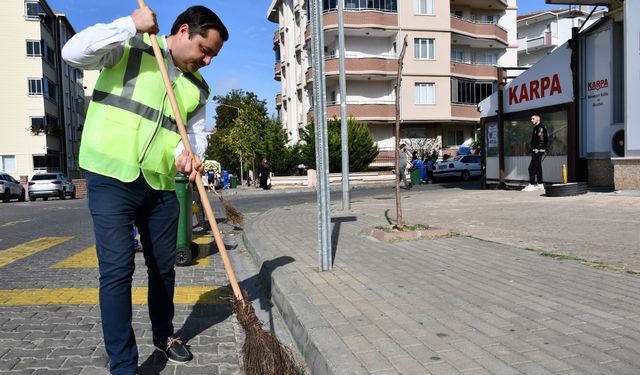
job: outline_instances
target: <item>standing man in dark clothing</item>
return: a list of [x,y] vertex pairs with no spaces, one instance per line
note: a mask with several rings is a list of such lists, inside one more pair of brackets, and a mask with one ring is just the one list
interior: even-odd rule
[[531,161],[528,168],[529,176],[529,184],[522,190],[525,191],[544,190],[542,164],[542,159],[546,151],[548,143],[548,134],[545,126],[541,122],[540,115],[537,114],[532,115],[530,120],[534,127],[533,127],[531,139],[529,146],[529,152],[531,155]]

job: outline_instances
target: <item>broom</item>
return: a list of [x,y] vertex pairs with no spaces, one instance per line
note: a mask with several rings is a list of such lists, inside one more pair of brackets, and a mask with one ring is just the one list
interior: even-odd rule
[[[246,374],[275,375],[297,374],[291,352],[279,342],[275,335],[262,329],[262,324],[257,317],[253,308],[247,297],[246,293],[241,291],[231,264],[214,215],[199,172],[197,170],[196,184],[202,200],[204,210],[210,223],[215,240],[234,294],[234,311],[245,332],[245,342],[243,346],[243,354]],[[152,33],[150,37],[153,49],[163,80],[185,149],[193,156],[193,154],[170,81],[156,37]],[[139,8],[145,8],[144,0],[138,0]]]
[[244,217],[241,211],[231,204],[226,201],[222,196],[215,188],[211,188],[215,194],[223,205],[228,220],[235,224],[244,224]]

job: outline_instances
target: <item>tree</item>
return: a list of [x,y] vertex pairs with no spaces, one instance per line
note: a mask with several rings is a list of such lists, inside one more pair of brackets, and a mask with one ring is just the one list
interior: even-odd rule
[[[349,170],[353,172],[366,170],[368,166],[375,158],[378,154],[378,150],[375,144],[366,124],[358,122],[355,118],[349,118],[348,125]],[[341,143],[340,120],[334,117],[328,121],[328,136],[329,168],[330,172],[341,172],[342,168],[341,163]],[[315,166],[315,125],[311,121],[305,128],[302,133],[302,137],[303,143],[300,147],[301,158],[306,166]]]
[[206,157],[220,161],[224,170],[240,172],[240,159],[242,158],[245,172],[258,164],[262,156],[267,157],[275,174],[289,174],[294,171],[300,162],[298,146],[288,147],[287,133],[278,120],[267,116],[266,102],[258,99],[256,95],[250,92],[246,93],[241,90],[233,90],[226,95],[213,97],[215,101],[219,104],[216,110],[216,122],[214,130],[210,137]]

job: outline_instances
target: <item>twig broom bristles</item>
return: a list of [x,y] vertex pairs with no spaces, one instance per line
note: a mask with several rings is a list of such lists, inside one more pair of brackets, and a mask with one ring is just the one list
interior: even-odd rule
[[[230,283],[235,297],[234,310],[245,331],[245,342],[243,348],[245,370],[247,374],[272,375],[284,375],[295,374],[294,362],[290,351],[280,343],[273,333],[264,331],[261,323],[257,317],[251,303],[241,291],[231,264],[214,215],[199,172],[198,171],[195,181],[218,248]],[[192,151],[169,78],[157,40],[155,35],[150,35],[152,46],[163,80],[185,149],[193,156]],[[139,8],[145,8],[144,0],[138,0]]]

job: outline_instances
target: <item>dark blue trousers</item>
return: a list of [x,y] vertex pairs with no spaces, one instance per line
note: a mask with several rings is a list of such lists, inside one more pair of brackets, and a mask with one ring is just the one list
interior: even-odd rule
[[131,289],[134,270],[133,225],[137,225],[143,248],[148,277],[148,308],[154,336],[164,341],[173,333],[174,295],[176,246],[179,205],[175,191],[157,191],[149,186],[142,175],[134,182],[124,183],[116,179],[92,173],[86,173],[89,207],[92,216],[100,276],[99,297],[103,332],[106,350],[110,358],[110,372],[116,375],[131,375],[136,373],[138,362],[138,353],[132,325],[132,304]]

